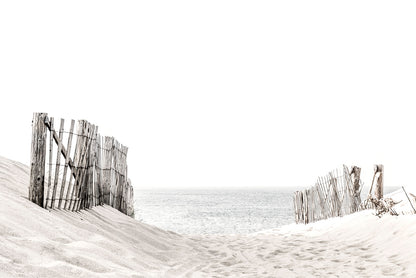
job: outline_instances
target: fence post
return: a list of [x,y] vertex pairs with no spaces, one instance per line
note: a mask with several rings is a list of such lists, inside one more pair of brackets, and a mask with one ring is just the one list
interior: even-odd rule
[[375,165],[375,170],[376,174],[378,172],[379,174],[379,178],[378,176],[375,192],[375,196],[377,200],[379,200],[383,197],[384,177],[384,166],[381,164],[377,164],[379,165]]
[[356,193],[360,191],[360,178],[361,168],[356,166],[352,166],[352,170],[351,170],[350,174],[352,177],[352,181],[353,185],[354,193]]
[[46,144],[46,139],[47,133],[46,131],[45,120],[47,117],[47,113],[34,113],[33,117],[32,128],[31,162],[30,182],[29,191],[29,199],[33,202],[42,207],[43,207],[45,175]]
[[350,197],[354,199],[353,200],[351,208],[351,211],[354,212],[358,210],[361,203],[361,195],[360,197],[361,189],[360,178],[361,168],[357,166],[352,166],[350,173],[351,180],[353,191],[353,195]]

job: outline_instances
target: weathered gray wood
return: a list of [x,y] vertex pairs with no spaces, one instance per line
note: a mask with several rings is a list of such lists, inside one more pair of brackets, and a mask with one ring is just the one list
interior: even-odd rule
[[[56,132],[51,125],[50,121],[46,120],[45,123],[46,127],[51,131],[53,140],[54,140],[56,144],[59,144],[59,138]],[[71,158],[69,158],[68,162],[68,166],[70,167],[72,175],[76,176],[75,171],[74,164]],[[62,146],[61,151],[61,153],[65,159],[69,156],[69,154],[66,150],[65,147]],[[53,119],[52,117],[51,119]]]
[[97,180],[98,184],[99,196],[99,205],[103,205],[104,203],[104,186],[103,167],[103,138],[100,134],[99,140],[99,144],[97,149],[98,151],[98,155],[97,159],[98,163],[97,162],[98,171],[98,175]]
[[[92,125],[86,121],[79,121],[76,147],[73,160],[70,156],[75,122],[72,119],[67,145],[63,143],[64,122],[62,118],[58,136],[54,129],[53,118],[48,119],[45,113],[41,121],[43,126],[36,123],[34,118],[33,137],[38,136],[35,126],[40,126],[44,130],[43,144],[35,144],[36,140],[32,142],[32,165],[39,164],[38,158],[33,158],[33,153],[42,153],[34,150],[43,146],[43,180],[38,179],[43,188],[41,201],[36,198],[35,202],[40,203],[44,207],[56,207],[75,211],[106,203],[128,215],[134,215],[134,191],[127,174],[127,148],[111,137],[103,139],[97,133],[98,127]],[[46,140],[48,128],[50,132],[49,178],[47,194],[45,190],[45,180]],[[31,173],[31,184],[29,188],[29,196],[31,200],[35,194],[36,187],[32,181],[36,169],[32,166]],[[53,173],[53,147],[54,141],[57,145],[55,170]],[[60,180],[61,154],[65,160],[61,182]],[[70,171],[68,184],[68,168]]]
[[64,119],[61,119],[59,131],[58,149],[57,152],[56,159],[55,174],[53,188],[51,202],[51,208],[53,209],[55,205],[56,193],[59,181],[60,160],[61,156],[61,151],[63,144],[62,144],[64,125]]
[[98,134],[96,134],[96,136],[93,141],[92,143],[91,152],[92,157],[91,166],[92,176],[91,189],[91,193],[92,197],[91,206],[96,206],[97,204],[97,190],[96,186],[97,180],[96,166],[97,162],[97,146]]
[[377,181],[375,192],[375,196],[377,200],[381,200],[379,199],[383,198],[384,182],[384,166],[381,164],[375,166],[376,168],[376,172],[380,173],[379,174]]
[[46,198],[44,207],[46,208],[49,206],[49,202],[51,199],[50,195],[51,193],[52,184],[53,160],[53,139],[52,132],[54,128],[54,119],[52,116],[49,121],[49,131],[50,129],[49,136],[49,161],[48,182],[48,186]]
[[77,169],[77,174],[75,180],[75,184],[74,188],[72,211],[77,211],[77,207],[80,196],[80,192],[82,185],[82,179],[83,173],[85,169],[84,160],[86,149],[85,151],[85,146],[88,139],[86,129],[87,129],[87,125],[86,121],[82,120],[78,122],[80,126],[82,126],[81,132],[80,132],[78,136],[82,138],[80,148],[80,154],[79,161]]
[[352,179],[354,191],[355,193],[360,192],[361,187],[360,182],[360,178],[361,168],[356,166],[353,166],[351,172]]
[[124,200],[123,197],[123,193],[125,189],[126,183],[125,177],[126,173],[126,158],[125,154],[127,153],[127,148],[121,144],[119,142],[116,146],[116,159],[117,163],[116,167],[117,183],[116,193],[115,204],[115,208],[124,213],[123,204]]
[[115,181],[113,189],[113,196],[114,196],[112,204],[113,208],[119,209],[119,204],[120,174],[120,167],[121,163],[120,158],[120,146],[119,141],[115,140],[114,150],[113,155],[114,153],[114,173]]
[[120,211],[124,213],[125,214],[127,214],[126,192],[127,190],[127,155],[128,149],[125,145],[121,145],[121,149],[120,154],[122,163],[121,172],[121,183],[120,202]]
[[115,199],[117,184],[117,177],[115,168],[117,164],[116,151],[116,147],[117,141],[113,139],[111,149],[111,180],[110,185],[111,183],[110,194],[110,206],[113,207],[114,207],[115,203]]
[[85,147],[84,167],[83,175],[81,177],[81,185],[79,193],[79,197],[77,202],[76,211],[79,211],[80,209],[84,209],[89,207],[89,203],[88,188],[90,176],[89,162],[90,156],[89,157],[92,140],[97,130],[95,126],[87,122],[87,141]]
[[[134,190],[131,184],[131,180],[127,178],[126,187],[126,190],[124,195],[125,205],[125,214],[134,218],[134,197],[133,199],[134,194]],[[127,177],[127,175],[125,176]]]
[[65,205],[64,207],[69,210],[72,210],[74,202],[75,191],[77,186],[77,178],[79,174],[80,169],[79,168],[80,164],[81,150],[83,142],[86,139],[82,136],[80,136],[83,132],[84,127],[81,121],[78,121],[78,124],[76,144],[74,154],[74,162],[75,176],[71,174],[70,177],[69,186],[67,192]]
[[103,182],[102,180],[103,186],[103,196],[104,204],[110,205],[111,187],[111,168],[112,160],[111,151],[113,142],[113,138],[111,137],[105,136],[103,139],[103,151],[102,164]]
[[84,131],[85,141],[83,147],[80,173],[80,177],[78,179],[78,185],[79,185],[77,189],[75,202],[74,209],[75,211],[79,211],[84,206],[86,197],[86,187],[88,176],[88,159],[89,149],[93,128],[91,124],[86,121],[84,121],[85,126]]
[[96,149],[96,159],[95,170],[96,174],[95,185],[97,198],[96,203],[96,205],[102,205],[103,203],[103,192],[102,171],[102,160],[101,162],[102,156],[102,139],[101,135],[97,134]]
[[79,129],[78,138],[80,138],[79,144],[78,149],[79,147],[79,155],[78,159],[76,175],[75,180],[73,192],[71,199],[71,211],[77,211],[78,207],[78,202],[80,197],[80,193],[82,186],[82,181],[86,166],[85,165],[86,150],[86,146],[88,139],[87,122],[81,119],[78,123],[80,128]]
[[45,172],[46,148],[46,139],[47,135],[46,128],[44,122],[47,117],[47,113],[34,113],[33,117],[32,126],[31,160],[30,182],[29,189],[29,200],[30,200],[43,208],[44,202],[44,194]]
[[353,184],[348,168],[344,165],[342,170],[337,169],[328,173],[325,177],[318,177],[317,181],[315,185],[301,192],[295,192],[293,198],[295,214],[295,221],[298,223],[309,223],[330,217],[343,216],[349,214],[358,210],[360,197],[355,195],[361,191],[361,185],[359,179],[359,172],[356,173],[356,177],[357,181]]
[[70,159],[69,155],[71,151],[72,141],[73,133],[75,122],[74,120],[71,120],[70,130],[68,135],[67,150],[67,154],[68,154],[65,160],[65,164],[63,173],[63,177],[60,192],[58,206],[59,209],[61,209],[61,205],[63,201],[63,197],[65,188],[67,189],[67,196],[68,194],[70,185],[69,183],[67,188],[66,185],[66,179],[68,166],[69,160]]
[[[351,189],[350,195],[353,200],[352,212],[354,212],[358,211],[361,203],[361,190],[362,188],[360,182],[360,178],[361,168],[354,165],[351,169],[349,176],[348,176]],[[344,172],[348,172],[348,168],[344,165]]]
[[94,196],[93,192],[94,188],[94,174],[95,146],[97,134],[98,127],[93,125],[92,127],[93,131],[92,135],[90,139],[90,145],[88,149],[88,161],[87,166],[88,164],[87,174],[88,176],[86,186],[86,199],[85,208],[91,208],[94,204]]

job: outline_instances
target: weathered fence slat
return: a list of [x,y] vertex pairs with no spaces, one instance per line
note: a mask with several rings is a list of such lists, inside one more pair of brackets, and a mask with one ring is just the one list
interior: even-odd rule
[[81,127],[81,131],[79,136],[81,136],[83,140],[80,140],[80,150],[79,163],[77,167],[78,170],[77,173],[76,181],[74,190],[73,199],[72,211],[78,211],[78,207],[79,201],[81,197],[81,191],[83,187],[83,184],[85,175],[84,175],[86,168],[86,158],[88,139],[88,124],[86,121],[82,120],[79,123]]
[[384,181],[383,183],[384,177],[384,167],[382,164],[378,164],[377,166],[376,164],[376,172],[380,173],[379,174],[377,181],[375,195],[376,199],[381,200],[379,199],[383,198],[383,194],[384,186],[383,187]]
[[76,170],[75,173],[75,177],[74,175],[70,175],[69,187],[68,188],[66,197],[65,206],[64,204],[65,209],[72,210],[73,205],[74,201],[74,196],[77,185],[77,178],[79,175],[80,168],[79,170],[81,152],[81,148],[82,142],[86,139],[82,136],[79,136],[82,134],[83,126],[80,122],[78,122],[78,126],[77,133],[78,134],[75,147],[74,154],[74,166]]
[[[65,164],[63,174],[62,184],[61,185],[59,198],[58,207],[60,210],[63,199],[64,192],[66,185],[66,180],[68,165],[69,160],[69,156],[68,154],[66,158],[65,160]],[[69,155],[71,150],[73,133],[75,122],[74,120],[71,120],[70,131],[68,136],[67,149]],[[69,190],[69,186],[68,184],[68,188]]]
[[359,210],[361,201],[360,194],[362,186],[360,182],[360,168],[356,167],[352,167],[351,173],[344,164],[342,171],[337,169],[328,173],[329,174],[323,177],[318,177],[317,181],[313,187],[300,191],[295,192],[293,198],[295,213],[295,219],[296,223],[308,223],[331,217],[342,216]]
[[104,166],[103,173],[104,180],[103,189],[104,199],[104,203],[110,205],[111,193],[111,186],[112,180],[111,176],[112,158],[112,150],[113,138],[111,137],[107,137],[107,135],[104,139],[103,161],[103,168]]
[[[29,188],[29,197],[32,201],[45,208],[70,210],[77,211],[99,205],[107,204],[130,216],[134,215],[134,192],[127,174],[127,148],[112,137],[104,137],[98,134],[98,127],[84,120],[77,121],[78,133],[74,133],[76,122],[72,119],[68,135],[67,142],[63,142],[65,135],[65,120],[61,120],[58,134],[54,128],[54,118],[48,118],[46,113],[34,113],[32,132],[31,177],[31,182]],[[49,142],[49,166],[47,188],[45,188],[46,150]],[[73,148],[74,135],[76,136],[75,147]],[[57,145],[57,149],[54,153],[53,144]],[[70,149],[74,150],[72,155]]]
[[52,132],[54,128],[54,119],[55,118],[51,117],[49,123],[50,121],[49,144],[49,165],[48,182],[48,186],[45,204],[44,208],[45,207],[47,209],[50,198],[50,193],[52,185],[52,176],[53,162],[52,164],[53,158],[53,139]]
[[64,119],[61,119],[59,131],[59,137],[58,148],[56,157],[55,176],[54,180],[53,187],[51,202],[51,208],[53,209],[55,205],[55,200],[57,188],[59,181],[60,160],[61,156],[62,143],[63,135],[64,123]]
[[103,190],[102,185],[103,187],[102,172],[102,139],[101,135],[97,135],[97,141],[96,150],[97,154],[96,165],[96,177],[97,185],[96,187],[97,193],[96,193],[98,197],[97,202],[98,206],[103,204]]
[[80,185],[78,189],[76,202],[75,203],[75,210],[78,211],[82,208],[85,208],[86,202],[88,201],[87,198],[88,175],[88,158],[89,158],[88,154],[90,153],[89,149],[91,145],[92,138],[94,130],[94,126],[87,122],[85,122],[86,127],[85,129],[85,133],[86,139],[85,141],[83,154],[83,158],[81,166],[82,169],[80,181]]
[[30,176],[29,195],[29,199],[33,202],[42,207],[44,206],[44,195],[45,173],[46,148],[47,142],[46,143],[47,132],[44,123],[47,117],[47,113],[34,113],[33,117],[32,126],[32,133],[31,156],[31,167]]

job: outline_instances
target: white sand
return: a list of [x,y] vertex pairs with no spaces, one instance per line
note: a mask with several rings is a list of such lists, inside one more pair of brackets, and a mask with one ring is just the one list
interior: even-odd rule
[[323,221],[310,225],[291,225],[278,229],[250,235],[202,236],[183,236],[161,230],[134,220],[107,206],[77,213],[44,210],[27,200],[28,172],[27,166],[0,157],[0,277],[416,277],[416,217],[408,215],[398,217],[384,216],[380,219],[374,216],[368,211],[340,218]]

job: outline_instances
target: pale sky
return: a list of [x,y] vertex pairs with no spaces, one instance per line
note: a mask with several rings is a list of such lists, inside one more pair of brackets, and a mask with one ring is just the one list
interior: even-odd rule
[[129,147],[128,161],[130,178],[136,188],[215,188],[299,186],[313,185],[317,177],[343,164],[362,166],[364,184],[370,184],[373,164],[382,163],[385,168],[385,184],[393,186],[415,186],[416,150],[416,29],[416,5],[414,1],[211,1],[4,1],[0,2],[0,66],[1,120],[0,155],[29,165],[32,112],[46,112],[57,118],[86,119],[99,126],[100,134],[113,136]]

